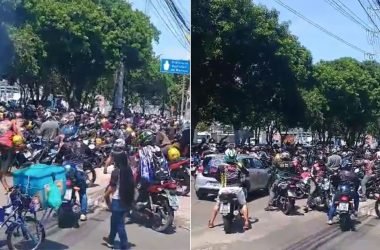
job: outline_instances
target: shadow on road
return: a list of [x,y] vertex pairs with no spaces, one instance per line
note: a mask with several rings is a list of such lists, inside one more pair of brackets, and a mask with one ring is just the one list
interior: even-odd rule
[[[148,218],[145,217],[136,213],[131,213],[129,218],[126,218],[125,223],[126,224],[135,224],[141,227],[144,227],[153,231],[154,231],[151,227],[151,223]],[[176,228],[174,225],[170,227],[165,231],[163,232],[156,232],[159,233],[165,234],[169,235],[177,233],[176,232]]]
[[61,250],[68,249],[70,248],[66,245],[46,239],[41,245],[40,250],[50,250],[52,249],[57,250]]
[[[230,234],[245,233],[246,231],[250,231],[252,229],[252,225],[260,221],[259,220],[258,218],[251,218],[251,217],[249,218],[250,226],[248,230],[245,230],[243,229],[244,223],[243,219],[241,218],[238,219],[233,222],[232,230],[231,230]],[[219,223],[219,224],[214,225],[214,228],[222,228],[223,230],[224,225],[223,223]]]

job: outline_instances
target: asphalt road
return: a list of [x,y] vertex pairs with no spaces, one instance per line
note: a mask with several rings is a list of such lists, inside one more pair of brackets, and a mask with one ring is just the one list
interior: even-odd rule
[[[267,205],[268,197],[261,194],[252,195],[248,206],[252,223],[252,228],[244,233],[239,226],[236,227],[236,232],[228,235],[224,233],[221,216],[219,214],[216,221],[216,227],[212,229],[207,229],[207,223],[211,213],[212,208],[215,203],[211,198],[210,201],[199,201],[192,192],[192,233],[192,249],[203,250],[232,249],[236,250],[243,249],[284,250],[296,250],[317,249],[330,250],[349,249],[356,250],[362,248],[367,250],[378,249],[378,241],[380,234],[380,221],[373,217],[360,218],[361,222],[357,226],[356,232],[350,232],[342,233],[337,225],[330,226],[326,224],[327,219],[325,213],[314,211],[304,214],[302,209],[298,209],[298,214],[291,216],[285,216],[282,212],[276,211],[266,212],[263,208]],[[298,200],[296,204],[301,207],[305,204],[305,200]]]
[[[85,222],[82,222],[79,229],[57,229],[50,233],[40,249],[43,250],[62,250],[66,249],[79,250],[89,250],[87,249],[97,250],[108,249],[106,246],[102,245],[102,236],[108,236],[110,224],[110,212],[100,211],[98,213],[94,214]],[[131,249],[142,250],[151,250],[155,249],[160,250],[186,250],[190,249],[190,231],[179,227],[168,234],[159,233],[142,225],[132,224],[127,224],[126,228],[129,241],[136,245]],[[1,249],[7,249],[4,245],[4,240],[0,240]]]

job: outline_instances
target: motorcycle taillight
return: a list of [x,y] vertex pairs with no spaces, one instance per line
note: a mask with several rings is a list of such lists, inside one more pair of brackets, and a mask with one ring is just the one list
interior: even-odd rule
[[340,201],[347,202],[349,201],[349,197],[347,196],[341,196],[340,199]]

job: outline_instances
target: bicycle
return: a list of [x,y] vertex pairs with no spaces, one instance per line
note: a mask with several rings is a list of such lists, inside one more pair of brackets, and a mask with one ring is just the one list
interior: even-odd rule
[[[7,227],[5,232],[7,235],[6,240],[8,249],[12,250],[21,249],[25,249],[36,250],[45,239],[46,236],[44,227],[41,222],[37,218],[37,213],[40,209],[39,200],[28,195],[22,194],[19,187],[13,188],[9,196],[10,198],[10,204],[4,207],[0,208],[0,221],[2,221],[0,228]],[[18,243],[13,242],[19,237],[26,242],[26,246]],[[32,223],[33,227],[29,229],[28,224]],[[10,213],[7,212],[8,208],[12,210]],[[35,229],[35,234],[31,231]]]

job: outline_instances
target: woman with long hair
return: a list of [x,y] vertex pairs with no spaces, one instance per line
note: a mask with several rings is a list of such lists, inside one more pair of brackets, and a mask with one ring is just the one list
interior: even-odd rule
[[106,162],[107,168],[114,161],[115,168],[112,173],[110,182],[105,194],[105,199],[107,204],[111,210],[111,216],[110,231],[109,235],[102,238],[108,247],[113,248],[116,234],[118,234],[120,241],[120,249],[129,249],[131,245],[128,240],[124,222],[126,213],[129,209],[134,199],[134,192],[135,188],[133,174],[132,170],[128,163],[128,154],[125,149],[125,140],[119,139],[115,142],[113,150]]

